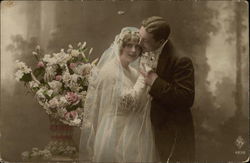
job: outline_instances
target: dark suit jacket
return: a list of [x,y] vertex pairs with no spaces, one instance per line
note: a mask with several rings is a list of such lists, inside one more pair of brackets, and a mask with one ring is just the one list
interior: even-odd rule
[[194,162],[194,130],[192,117],[190,108],[193,104],[195,92],[194,87],[194,71],[192,62],[189,58],[184,56],[180,53],[177,53],[173,47],[171,42],[169,40],[164,47],[159,57],[158,64],[156,71],[159,77],[155,81],[152,86],[149,93],[153,97],[151,109],[151,119],[154,130],[156,145],[161,161],[167,161],[174,162],[178,161],[187,163],[188,162]]

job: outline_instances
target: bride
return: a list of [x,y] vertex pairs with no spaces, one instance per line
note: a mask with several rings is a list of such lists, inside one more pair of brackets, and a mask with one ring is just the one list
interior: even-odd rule
[[84,110],[85,115],[81,132],[80,151],[79,157],[80,161],[103,162],[155,162],[155,152],[154,139],[151,126],[150,115],[150,111],[151,99],[147,92],[147,88],[144,82],[143,76],[138,73],[139,63],[139,59],[142,52],[141,47],[138,45],[139,41],[139,36],[138,29],[133,27],[127,27],[122,29],[120,34],[116,36],[115,40],[109,48],[103,53],[99,62],[95,69],[92,70],[90,80],[89,87],[86,99]]

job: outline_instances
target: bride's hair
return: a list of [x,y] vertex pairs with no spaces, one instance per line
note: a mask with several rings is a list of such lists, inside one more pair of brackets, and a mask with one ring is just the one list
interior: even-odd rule
[[134,33],[129,32],[131,33],[126,34],[122,40],[122,46],[120,47],[124,47],[131,41],[133,41],[139,43],[140,37],[139,38],[139,33],[138,32]]
[[[121,52],[122,48],[126,47],[128,44],[128,43],[132,41],[138,43],[138,45],[141,49],[141,52],[142,52],[142,48],[143,47],[139,46],[139,43],[140,39],[139,32],[132,31],[128,30],[126,30],[120,37],[119,44],[119,48]],[[143,53],[141,53],[139,53],[141,54]]]

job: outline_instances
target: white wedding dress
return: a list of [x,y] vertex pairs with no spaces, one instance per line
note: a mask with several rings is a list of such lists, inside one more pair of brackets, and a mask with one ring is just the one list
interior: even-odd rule
[[101,59],[105,61],[105,64],[101,61],[99,65],[97,73],[93,72],[89,87],[87,98],[85,105],[85,118],[83,122],[80,147],[80,160],[89,160],[95,162],[156,162],[156,153],[154,143],[154,138],[151,126],[150,113],[151,99],[147,92],[147,88],[144,83],[141,76],[138,73],[136,69],[130,66],[126,69],[122,67],[113,43],[113,47],[104,53]]

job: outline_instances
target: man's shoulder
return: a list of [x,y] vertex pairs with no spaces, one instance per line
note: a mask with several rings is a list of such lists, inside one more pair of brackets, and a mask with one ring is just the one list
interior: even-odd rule
[[174,47],[173,43],[170,41],[166,46],[165,50],[164,48],[165,51],[164,51],[166,54],[167,55],[174,60],[178,62],[181,61],[187,61],[192,62],[192,61],[191,57],[181,50],[180,48]]
[[191,66],[193,65],[192,58],[182,51],[178,49],[171,47],[171,50],[169,51],[165,51],[165,55],[167,55],[166,61],[171,65],[175,67],[189,66],[193,67]]

